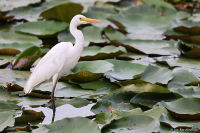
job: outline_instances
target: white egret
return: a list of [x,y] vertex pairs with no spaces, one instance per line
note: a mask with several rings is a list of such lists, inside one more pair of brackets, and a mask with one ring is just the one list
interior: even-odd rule
[[54,93],[57,82],[62,75],[74,67],[77,63],[80,57],[83,50],[84,44],[84,37],[81,31],[77,29],[77,26],[82,24],[86,24],[90,22],[94,22],[98,23],[102,21],[98,20],[92,19],[86,17],[82,15],[77,15],[72,18],[72,19],[69,26],[71,34],[73,35],[76,41],[74,47],[71,42],[62,42],[57,44],[42,58],[33,71],[28,80],[25,87],[24,88],[24,92],[26,93],[30,93],[33,89],[37,88],[41,84],[52,80],[53,82],[53,87],[51,95],[51,100],[53,111],[53,121],[55,114]]

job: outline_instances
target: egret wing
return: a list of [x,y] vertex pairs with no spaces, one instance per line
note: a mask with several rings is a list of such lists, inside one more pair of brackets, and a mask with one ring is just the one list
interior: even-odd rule
[[70,45],[63,42],[62,42],[53,47],[40,61],[37,65],[36,67],[29,78],[29,79],[24,89],[25,93],[29,93],[32,91],[33,87],[42,83],[46,81],[51,79],[56,73],[59,73],[64,66],[66,61],[67,61],[69,54],[65,54],[74,46],[72,44]]

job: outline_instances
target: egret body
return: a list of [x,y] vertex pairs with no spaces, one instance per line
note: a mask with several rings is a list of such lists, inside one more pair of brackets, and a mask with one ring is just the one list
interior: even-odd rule
[[42,58],[33,71],[28,80],[25,87],[24,88],[24,92],[26,93],[30,93],[33,89],[37,88],[41,84],[52,80],[53,82],[53,87],[51,95],[51,99],[53,111],[53,118],[54,120],[55,112],[54,93],[57,82],[61,76],[72,69],[77,63],[80,57],[84,47],[84,37],[81,31],[77,29],[77,26],[82,24],[86,24],[90,22],[101,22],[100,20],[90,19],[82,15],[77,15],[72,18],[72,19],[70,23],[70,31],[71,33],[74,37],[76,41],[74,47],[71,42],[62,42],[57,44]]

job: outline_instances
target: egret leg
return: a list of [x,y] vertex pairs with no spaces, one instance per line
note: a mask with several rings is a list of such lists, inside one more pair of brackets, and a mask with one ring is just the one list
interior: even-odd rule
[[54,96],[54,92],[56,87],[58,74],[57,74],[53,76],[53,88],[51,94],[51,100],[53,112],[52,120],[52,124],[54,121],[56,109],[55,108]]

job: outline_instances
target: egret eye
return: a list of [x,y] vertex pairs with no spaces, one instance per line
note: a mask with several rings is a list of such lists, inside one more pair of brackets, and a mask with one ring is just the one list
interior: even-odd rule
[[81,20],[81,16],[79,19]]

